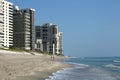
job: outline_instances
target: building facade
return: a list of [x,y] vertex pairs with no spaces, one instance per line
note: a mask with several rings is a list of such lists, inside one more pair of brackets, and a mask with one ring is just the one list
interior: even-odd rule
[[63,42],[62,37],[63,33],[61,32],[59,32],[58,37],[58,42],[59,46],[58,44],[59,52],[59,53],[63,53],[63,44],[62,46]]
[[47,52],[53,54],[62,54],[62,34],[63,33],[59,32],[58,27],[57,25],[54,25],[50,23],[47,23],[41,26],[36,26],[36,41],[39,39],[43,40],[41,41],[43,42],[39,45],[43,45],[41,47],[43,51],[43,52]]
[[13,45],[14,47],[23,49],[28,50],[34,50],[35,48],[35,33],[34,18],[34,14],[35,10],[33,9],[25,9],[21,10],[17,7],[15,7],[13,15],[13,27],[14,25],[13,32]]
[[4,26],[3,17],[4,13],[3,12],[3,0],[0,0],[0,47],[3,47],[4,42],[3,38],[4,40],[4,29],[3,31],[4,27],[3,24]]
[[0,0],[0,47],[4,47],[8,48],[13,45],[13,4],[5,0]]

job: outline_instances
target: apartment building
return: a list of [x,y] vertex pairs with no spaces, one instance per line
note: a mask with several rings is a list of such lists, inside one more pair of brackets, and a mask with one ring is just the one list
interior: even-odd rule
[[38,42],[41,44],[36,43],[37,47],[36,45],[37,50],[39,45],[39,48],[42,48],[42,51],[47,52],[53,54],[62,54],[62,34],[63,33],[59,32],[58,27],[57,25],[54,25],[50,23],[46,23],[41,26],[36,26],[36,41],[40,40],[41,38],[42,43]]
[[29,9],[23,9],[21,10],[17,7],[16,6],[13,14],[13,27],[14,25],[13,32],[13,45],[14,47],[23,49],[28,50],[34,50],[35,46],[35,33],[34,18],[34,14],[35,10],[31,8]]
[[3,47],[8,48],[13,45],[13,4],[5,0],[0,0],[0,47]]
[[3,10],[3,0],[0,0],[0,47],[3,47],[4,41],[3,42],[4,36],[4,32],[3,31],[4,27],[3,24],[4,26],[3,17],[3,13],[4,15]]
[[63,33],[61,32],[59,32],[58,35],[58,43],[59,45],[58,46],[59,50],[58,51],[59,53],[63,53],[63,49],[62,51],[63,48],[63,44],[62,46],[63,43],[62,40],[63,42],[62,37]]

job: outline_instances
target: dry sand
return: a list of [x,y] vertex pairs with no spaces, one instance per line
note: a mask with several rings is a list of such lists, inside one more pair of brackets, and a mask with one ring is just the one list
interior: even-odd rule
[[[36,55],[32,55],[28,53],[24,52],[14,52],[2,50],[0,50],[0,80],[43,80],[53,73],[54,72],[60,69],[65,67],[69,67],[70,65],[54,61],[51,60],[50,56],[41,54]],[[57,57],[57,56],[54,58],[59,59],[63,59],[66,57]]]

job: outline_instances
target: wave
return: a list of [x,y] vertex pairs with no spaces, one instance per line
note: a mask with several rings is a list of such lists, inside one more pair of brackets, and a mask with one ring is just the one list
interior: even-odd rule
[[68,68],[63,68],[63,69],[58,71],[54,73],[50,76],[48,77],[50,78],[44,80],[48,80],[81,80],[79,79],[84,80],[120,80],[120,73],[119,75],[120,70],[120,66],[119,64],[120,60],[117,58],[111,58],[113,59],[109,58],[108,59],[104,58],[100,59],[99,57],[97,60],[97,58],[93,60],[89,59],[85,60],[87,59],[82,60],[79,58],[80,59],[76,59],[66,62],[63,63],[67,63],[73,65],[72,67]]
[[81,69],[79,70],[75,68],[64,69],[56,72],[55,74],[54,72],[52,76],[49,76],[49,79],[44,79],[47,80],[81,80],[79,79],[84,80],[117,80],[116,77],[112,76],[111,75],[111,74],[105,71],[100,68],[90,67],[92,68],[86,69]]
[[105,67],[114,68],[119,68],[120,70],[120,66],[117,66],[113,64],[107,64],[109,65],[105,65]]
[[[73,67],[70,68],[64,68],[52,74],[51,76],[50,75],[48,79],[45,79],[45,80],[64,80],[64,79],[68,79],[71,80],[70,77],[73,78],[75,76],[77,78],[77,74],[79,78],[79,73],[77,71],[79,71],[80,68],[82,70],[82,69],[85,69],[90,66],[85,64],[73,63],[72,62],[67,62],[67,63],[74,65]],[[76,80],[79,80],[79,79],[76,79]],[[76,71],[76,70],[78,70]]]
[[88,68],[89,66],[90,65],[84,64],[76,63],[70,62],[66,62],[73,65],[77,68]]
[[120,63],[120,61],[118,60],[113,60],[113,62],[118,63]]

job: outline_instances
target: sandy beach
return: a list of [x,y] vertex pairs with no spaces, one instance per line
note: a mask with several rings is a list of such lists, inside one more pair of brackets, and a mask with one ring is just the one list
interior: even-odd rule
[[[31,55],[30,53],[24,52],[14,52],[10,51],[0,50],[0,80],[43,80],[49,76],[54,72],[56,72],[56,71],[66,67],[69,67],[70,65],[62,63],[56,61],[52,61],[50,56],[48,55],[39,54],[35,53],[37,55]],[[60,57],[56,56],[55,58],[58,60],[59,59],[65,59],[65,57]]]

